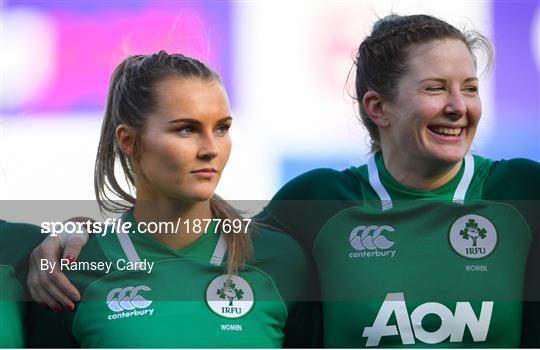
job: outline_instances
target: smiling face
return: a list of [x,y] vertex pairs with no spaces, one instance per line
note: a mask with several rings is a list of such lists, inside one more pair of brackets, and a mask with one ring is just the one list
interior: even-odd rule
[[399,82],[395,99],[384,103],[384,112],[388,119],[388,126],[379,129],[383,154],[398,162],[428,166],[446,166],[459,164],[469,149],[475,134],[481,114],[481,103],[478,92],[478,82],[475,63],[471,54],[466,46],[461,40],[453,39],[431,41],[414,47],[409,52],[406,73]]
[[136,157],[132,157],[137,191],[137,199],[171,199],[185,201],[208,201],[213,195],[230,154],[231,140],[228,131],[232,121],[228,100],[224,89],[219,82],[202,80],[197,78],[174,78],[164,79],[156,86],[157,110],[149,116],[140,137]]

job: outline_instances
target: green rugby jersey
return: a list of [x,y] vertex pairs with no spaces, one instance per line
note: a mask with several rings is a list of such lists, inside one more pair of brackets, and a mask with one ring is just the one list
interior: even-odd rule
[[539,229],[538,202],[540,195],[540,167],[538,163],[522,159],[496,162],[476,156],[467,155],[458,174],[442,187],[429,191],[405,187],[396,181],[385,168],[381,154],[375,154],[367,164],[340,172],[328,169],[313,170],[292,180],[279,191],[258,218],[292,233],[316,262],[320,280],[323,305],[324,342],[326,347],[369,347],[374,346],[397,347],[516,347],[520,345],[524,275],[532,233]]
[[[79,257],[78,262],[110,264],[110,270],[64,271],[81,293],[82,299],[74,312],[64,312],[59,315],[37,308],[31,346],[48,347],[97,347],[162,348],[169,347],[206,348],[281,347],[286,337],[300,336],[302,324],[288,325],[287,318],[304,298],[305,290],[308,286],[305,256],[297,242],[286,234],[259,227],[252,234],[254,259],[236,275],[229,277],[225,276],[226,244],[222,235],[214,233],[214,227],[210,227],[206,233],[185,248],[175,250],[146,234],[120,232],[91,238]],[[122,218],[135,226],[133,215],[129,213]],[[300,346],[302,339],[289,339],[291,345]],[[139,270],[129,270],[130,265],[139,264]]]
[[25,292],[25,287],[29,254],[33,249],[44,237],[41,233],[40,228],[34,225],[9,223],[0,219],[0,348],[24,347],[24,331],[25,301],[29,299]]

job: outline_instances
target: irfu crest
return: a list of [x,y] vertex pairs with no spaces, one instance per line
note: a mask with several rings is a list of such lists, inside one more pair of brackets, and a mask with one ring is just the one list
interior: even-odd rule
[[228,306],[233,306],[233,301],[236,300],[241,300],[243,297],[244,293],[242,289],[236,288],[236,284],[232,281],[228,279],[223,283],[223,287],[219,289],[217,289],[217,295],[218,295],[220,299],[227,299],[229,302]]
[[214,312],[220,316],[227,318],[237,318],[245,316],[254,307],[255,299],[253,290],[249,283],[243,278],[237,275],[221,275],[212,280],[206,289],[205,296],[208,307]]
[[473,243],[473,247],[476,247],[478,238],[484,239],[487,235],[487,231],[485,228],[479,227],[478,223],[473,219],[469,219],[465,225],[464,229],[460,230],[459,234],[464,238],[462,239],[472,239]]
[[486,257],[492,253],[496,246],[497,242],[497,232],[492,222],[486,217],[474,214],[470,214],[459,217],[452,225],[449,232],[449,243],[456,253],[464,257],[474,259],[480,259]]

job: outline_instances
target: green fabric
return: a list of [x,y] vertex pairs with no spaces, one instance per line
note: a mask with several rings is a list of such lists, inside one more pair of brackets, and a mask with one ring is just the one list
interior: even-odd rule
[[[462,177],[464,169],[464,161],[459,171],[452,179],[445,184],[432,190],[426,190],[411,188],[403,185],[394,179],[385,166],[382,154],[378,153],[375,158],[381,179],[393,200],[398,202],[403,200],[404,201],[423,199],[451,200],[458,184]],[[466,198],[477,198],[481,195],[483,182],[486,174],[489,170],[492,164],[490,160],[479,157],[474,157],[475,175],[473,182],[470,186]],[[367,168],[364,166],[350,169],[352,172],[361,179],[362,183],[366,183],[367,179]],[[372,200],[377,200],[379,197],[373,197]]]
[[[90,261],[113,262],[113,268],[109,273],[84,271],[68,273],[68,277],[75,282],[82,294],[82,299],[74,313],[65,312],[59,315],[43,309],[36,315],[35,322],[41,325],[40,331],[33,335],[33,345],[52,347],[58,346],[158,348],[181,347],[195,348],[230,347],[240,348],[255,347],[280,347],[283,343],[288,315],[303,298],[307,284],[307,265],[301,248],[291,237],[283,233],[259,227],[252,234],[254,256],[251,262],[232,279],[233,285],[224,286],[226,258],[219,267],[210,263],[219,235],[213,233],[213,228],[186,247],[178,250],[172,249],[148,235],[136,232],[128,235],[141,260],[155,263],[152,272],[142,271],[121,271],[115,267],[116,262],[127,258],[116,234],[92,237],[84,248],[78,261]],[[123,219],[133,222],[132,214],[126,214]]]
[[24,326],[25,300],[28,300],[28,296],[25,292],[26,281],[26,277],[28,269],[28,257],[33,248],[44,238],[39,227],[33,225],[9,223],[5,221],[0,220],[0,348],[7,347],[22,347],[25,345],[24,338]]
[[23,304],[20,299],[23,292],[20,283],[16,280],[14,271],[10,266],[4,265],[0,265],[0,284],[1,288],[0,293],[0,347],[14,347],[18,348],[24,346],[23,320],[24,312]]
[[518,158],[496,162],[490,175],[485,184],[485,194],[491,199],[505,202],[517,208],[524,217],[531,227],[535,235],[533,244],[531,248],[527,265],[527,270],[525,290],[525,295],[522,342],[521,346],[539,348],[540,344],[540,228],[540,167],[538,163],[527,159]]
[[[328,169],[313,170],[292,180],[281,189],[258,217],[262,222],[280,227],[298,239],[317,265],[321,284],[325,347],[361,347],[368,346],[489,347],[517,347],[520,343],[521,321],[521,305],[526,261],[532,234],[538,237],[538,201],[540,197],[540,164],[531,161],[515,160],[496,162],[474,155],[474,175],[466,193],[464,205],[452,204],[452,198],[464,172],[463,166],[456,176],[443,186],[431,191],[418,190],[401,185],[387,172],[381,154],[374,157],[380,179],[395,207],[383,213],[380,199],[370,184],[367,164],[340,172]],[[494,225],[498,239],[491,255],[476,259],[456,253],[449,238],[452,225],[460,218],[468,215],[478,215],[488,219]],[[538,266],[529,265],[527,285],[537,287]],[[488,325],[477,319],[482,315],[488,315],[488,303],[481,314],[482,302],[494,302]],[[461,326],[466,325],[463,336],[454,330],[448,334],[451,316]],[[524,339],[540,332],[540,328],[532,329],[526,323],[523,328]],[[413,322],[428,310],[437,310],[446,321],[432,313],[421,319],[422,326]],[[464,317],[482,324],[480,328],[464,321]],[[462,238],[465,243],[474,243],[472,237]],[[405,325],[413,319],[411,332]],[[487,330],[486,339],[478,335]],[[473,340],[471,330],[477,332]]]
[[[323,289],[323,300],[328,301],[324,308],[325,316],[331,320],[347,319],[355,322],[326,322],[325,339],[333,347],[350,347],[356,345],[369,345],[394,347],[402,345],[407,322],[398,322],[398,332],[390,332],[384,336],[368,336],[371,325],[377,325],[379,333],[388,325],[396,325],[395,321],[374,322],[388,294],[402,293],[407,308],[397,309],[408,313],[412,321],[415,336],[411,336],[410,345],[431,347],[443,342],[448,336],[454,335],[459,346],[473,347],[475,342],[467,331],[463,337],[453,331],[452,322],[464,325],[466,318],[456,311],[458,301],[475,310],[474,317],[479,318],[478,306],[483,302],[494,304],[489,322],[483,323],[478,332],[489,331],[485,336],[479,336],[477,341],[488,347],[515,347],[519,345],[523,275],[515,271],[523,271],[530,241],[529,228],[515,209],[505,205],[475,201],[463,206],[441,202],[417,201],[406,208],[393,210],[384,214],[379,211],[369,212],[360,207],[352,207],[333,217],[318,235],[313,249],[318,261]],[[475,259],[473,254],[465,257],[454,251],[449,241],[450,225],[460,218],[472,214],[489,219],[496,229],[497,245],[490,255],[481,259]],[[385,231],[380,235],[392,242],[391,247],[360,251],[351,246],[350,233],[361,224],[366,226],[377,225],[391,227],[393,231]],[[416,329],[414,323],[414,310],[420,306],[434,313],[444,305],[448,311],[440,317],[447,318],[455,314],[455,320],[446,320],[441,327],[441,318],[434,315],[422,319],[422,328]],[[440,329],[442,336],[422,335],[423,329],[433,331]],[[474,248],[472,239],[462,239],[467,247]],[[346,239],[335,239],[338,233],[344,234]],[[357,236],[357,242],[369,243]],[[351,283],[351,276],[355,276],[353,280],[363,283]],[[383,256],[389,252],[392,256]],[[439,304],[434,306],[427,303]]]

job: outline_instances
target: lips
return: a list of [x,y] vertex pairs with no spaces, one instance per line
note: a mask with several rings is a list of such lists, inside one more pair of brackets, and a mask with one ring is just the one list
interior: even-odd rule
[[217,169],[213,168],[204,168],[202,169],[198,169],[191,172],[194,173],[200,173],[202,174],[217,173]]

